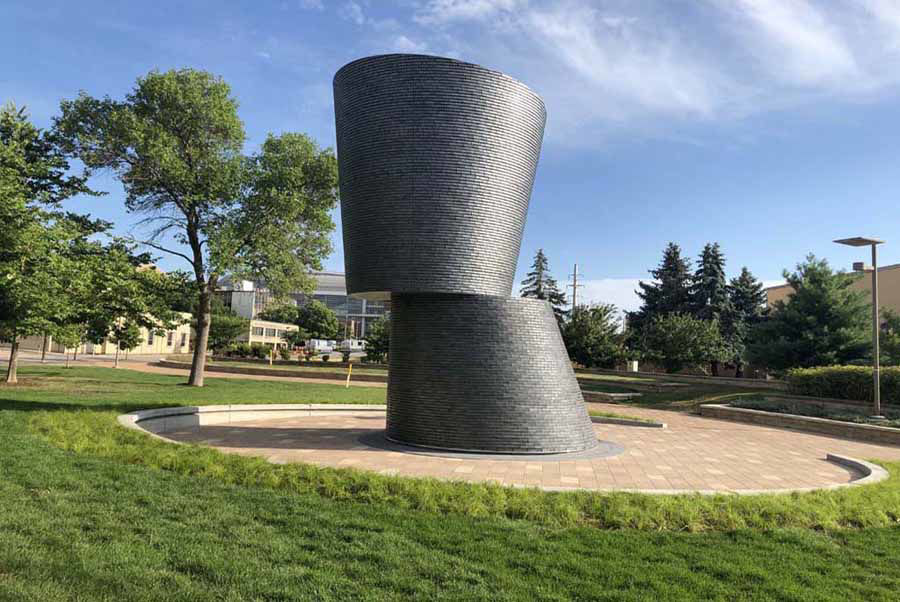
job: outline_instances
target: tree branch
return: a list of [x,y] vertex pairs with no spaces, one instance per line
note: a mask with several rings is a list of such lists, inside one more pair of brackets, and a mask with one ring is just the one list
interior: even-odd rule
[[148,241],[139,240],[132,237],[128,237],[127,240],[139,244],[148,246],[155,249],[181,257],[193,265],[194,261],[193,259],[184,254],[161,246],[155,243]]

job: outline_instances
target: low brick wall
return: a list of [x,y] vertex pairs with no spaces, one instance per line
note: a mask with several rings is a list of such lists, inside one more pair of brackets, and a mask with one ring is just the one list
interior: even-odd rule
[[868,442],[891,445],[900,445],[900,429],[864,424],[858,424],[814,417],[802,416],[735,407],[719,404],[706,404],[698,407],[702,416],[776,427],[799,430]]
[[[298,362],[298,359],[286,360],[276,359],[271,364],[275,366],[303,366],[341,368],[348,368],[350,364],[342,361],[332,361],[324,362],[317,360],[310,362]],[[245,358],[222,356],[213,356],[212,359],[217,362],[229,362],[256,363],[266,366],[270,364],[268,359],[252,358]],[[377,369],[387,371],[388,367],[387,364],[352,362],[352,365],[356,367],[363,367],[367,369]],[[341,355],[338,351],[327,355],[340,357]],[[176,360],[166,360],[169,361],[178,361]]]
[[[225,373],[262,376],[291,377],[330,380],[345,380],[347,376],[347,371],[328,371],[318,368],[306,371],[271,368],[262,368],[238,366],[207,365],[204,373]],[[351,382],[372,382],[387,383],[387,375],[374,374],[362,374],[356,373],[351,375]],[[153,365],[164,367],[189,370],[190,364],[168,360],[161,360]]]
[[[786,382],[779,380],[769,380],[745,378],[723,377],[718,377],[698,375],[674,374],[650,372],[628,372],[612,370],[594,369],[577,369],[575,375],[592,373],[606,375],[643,377],[660,379],[673,382],[700,384],[718,384],[730,386],[762,389],[787,390]],[[623,386],[632,386],[630,383]]]

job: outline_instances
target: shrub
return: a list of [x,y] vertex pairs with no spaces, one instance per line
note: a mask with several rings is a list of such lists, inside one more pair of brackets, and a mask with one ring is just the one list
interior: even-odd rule
[[251,346],[247,343],[240,343],[232,346],[228,354],[235,357],[244,358],[249,357],[252,353]]
[[[872,367],[854,366],[826,366],[828,367],[800,368],[789,370],[786,375],[789,392],[800,395],[864,401],[871,401],[873,397],[873,371]],[[881,367],[880,382],[881,396],[884,401],[893,402],[900,401],[900,367]]]
[[328,354],[323,354],[321,358],[322,361],[324,362],[328,362],[330,359],[330,355]]
[[290,360],[292,356],[291,350],[287,348],[280,348],[279,351],[279,355],[282,360]]
[[251,353],[254,358],[265,359],[269,356],[270,350],[270,346],[260,343],[253,343],[251,347]]

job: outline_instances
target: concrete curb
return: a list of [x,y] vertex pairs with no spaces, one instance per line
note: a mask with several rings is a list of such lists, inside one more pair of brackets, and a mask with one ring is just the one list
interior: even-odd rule
[[602,416],[590,416],[592,422],[600,424],[608,424],[639,427],[652,428],[668,428],[666,423],[655,421],[651,422],[624,418],[618,418]]

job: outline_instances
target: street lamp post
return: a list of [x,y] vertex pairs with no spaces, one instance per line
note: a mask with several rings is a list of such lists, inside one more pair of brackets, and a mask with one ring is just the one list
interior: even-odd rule
[[874,388],[873,401],[873,418],[883,419],[881,412],[880,385],[880,355],[879,334],[880,328],[878,294],[877,245],[882,244],[884,240],[868,237],[855,237],[836,240],[834,242],[854,247],[871,246],[871,254],[872,266],[867,266],[862,262],[857,262],[853,264],[854,271],[861,272],[872,272],[872,316],[873,338],[873,380]]

